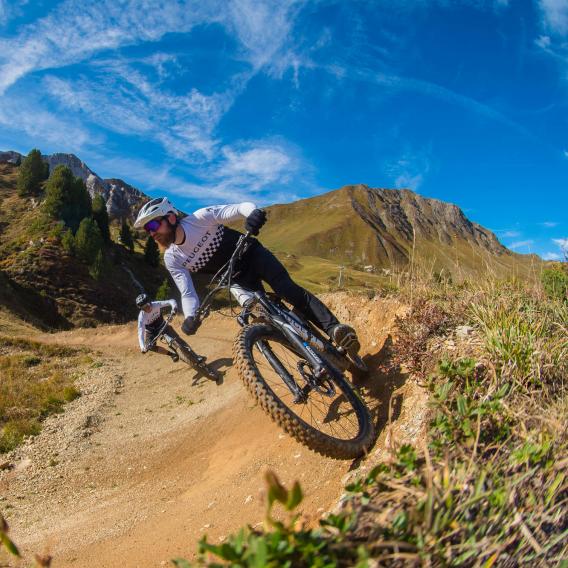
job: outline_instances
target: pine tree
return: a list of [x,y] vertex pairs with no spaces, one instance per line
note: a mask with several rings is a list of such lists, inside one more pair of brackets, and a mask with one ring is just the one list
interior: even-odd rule
[[103,249],[103,240],[97,224],[92,218],[84,218],[81,222],[75,236],[75,248],[77,256],[87,264],[91,265],[94,263],[98,253]]
[[95,259],[89,270],[92,277],[97,280],[101,279],[105,271],[105,262],[102,250],[99,250],[96,255]]
[[61,239],[61,243],[62,247],[68,254],[73,255],[75,254],[75,240],[72,232],[70,229],[66,229]]
[[124,218],[123,220],[119,236],[120,242],[132,252],[134,249],[134,243],[131,230],[128,224]]
[[111,242],[109,224],[109,217],[104,199],[101,194],[97,194],[93,200],[92,205],[92,209],[93,217],[99,227],[104,242],[107,244]]
[[144,259],[146,263],[153,267],[159,266],[160,256],[159,248],[152,237],[148,236],[145,244],[144,251]]
[[47,214],[57,220],[63,220],[68,227],[74,232],[77,231],[82,219],[91,216],[92,208],[90,196],[82,179],[76,178],[68,167],[61,165],[56,167],[53,173],[46,184],[46,197],[44,203],[44,207]]
[[25,196],[32,194],[39,194],[41,187],[41,182],[45,180],[49,175],[49,168],[48,164],[43,162],[40,151],[33,148],[20,164],[17,182],[18,195]]

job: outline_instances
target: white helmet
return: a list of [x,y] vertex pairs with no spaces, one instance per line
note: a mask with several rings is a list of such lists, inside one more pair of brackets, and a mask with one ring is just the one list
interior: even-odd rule
[[157,198],[150,201],[143,206],[139,212],[136,220],[134,224],[134,228],[142,228],[148,222],[153,219],[166,216],[170,213],[178,214],[177,210],[176,210],[168,199],[164,197],[165,198]]

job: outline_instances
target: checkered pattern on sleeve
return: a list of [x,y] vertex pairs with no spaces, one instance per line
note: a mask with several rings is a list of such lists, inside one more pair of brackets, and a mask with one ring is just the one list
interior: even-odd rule
[[219,225],[210,243],[204,248],[199,256],[189,267],[191,272],[197,272],[205,267],[219,247],[222,241],[224,230],[224,225]]

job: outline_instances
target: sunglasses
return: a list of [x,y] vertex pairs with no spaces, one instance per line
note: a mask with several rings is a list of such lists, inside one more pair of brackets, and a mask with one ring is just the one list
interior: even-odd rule
[[151,220],[145,224],[143,228],[147,232],[154,232],[158,230],[160,226],[163,219],[163,217],[159,219],[155,219]]

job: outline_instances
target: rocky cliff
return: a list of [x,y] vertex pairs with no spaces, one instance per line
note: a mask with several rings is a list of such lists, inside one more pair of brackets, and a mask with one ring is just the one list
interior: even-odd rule
[[[117,219],[128,218],[132,220],[140,207],[148,198],[144,193],[119,179],[102,179],[74,154],[57,153],[49,155],[43,155],[43,160],[49,164],[50,172],[59,165],[68,166],[75,176],[83,179],[92,198],[98,194],[102,195],[106,203],[108,212],[111,218]],[[0,152],[0,162],[5,162],[16,164],[25,156],[13,151]]]

